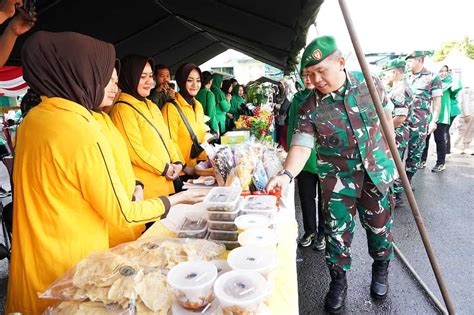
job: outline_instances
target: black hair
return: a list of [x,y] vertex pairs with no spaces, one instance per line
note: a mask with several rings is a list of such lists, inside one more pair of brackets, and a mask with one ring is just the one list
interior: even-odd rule
[[230,92],[229,91],[229,90],[231,86],[232,85],[231,80],[224,80],[222,84],[221,90],[226,94],[232,93]]
[[235,78],[231,78],[230,80],[231,84],[238,83],[238,82]]
[[159,70],[166,69],[170,70],[169,69],[169,67],[162,64],[158,64],[157,66],[156,64],[154,71],[154,75],[156,75],[157,74]]
[[28,89],[27,93],[23,96],[22,101],[21,99],[20,107],[22,114],[24,118],[29,111],[29,110],[41,103],[41,99],[39,94],[35,92],[31,89]]
[[202,72],[202,82],[201,87],[204,88],[204,86],[208,84],[212,79],[212,75],[209,71],[206,71]]

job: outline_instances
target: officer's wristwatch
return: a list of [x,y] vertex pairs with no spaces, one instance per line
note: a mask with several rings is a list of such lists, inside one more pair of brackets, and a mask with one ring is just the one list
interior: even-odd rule
[[279,175],[287,175],[290,179],[290,184],[293,181],[294,177],[291,172],[286,169],[282,169],[284,170],[280,171]]

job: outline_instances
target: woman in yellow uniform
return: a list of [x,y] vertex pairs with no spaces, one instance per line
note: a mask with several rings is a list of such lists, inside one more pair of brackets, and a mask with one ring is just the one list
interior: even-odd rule
[[[205,142],[206,127],[204,120],[204,112],[201,103],[194,98],[200,90],[202,77],[200,67],[190,63],[179,66],[175,77],[180,90],[177,94],[174,101],[166,103],[162,110],[163,116],[168,128],[170,137],[177,146],[186,165],[184,171],[186,175],[194,175],[194,168],[198,161],[207,159],[205,152],[200,148],[199,144]],[[190,130],[183,119],[184,117],[195,136],[195,140],[194,149]]]
[[119,86],[122,91],[110,114],[113,122],[124,138],[130,155],[136,178],[143,182],[146,188],[144,192],[145,199],[158,195],[168,195],[174,193],[173,180],[177,179],[183,168],[183,164],[177,149],[171,140],[161,112],[156,105],[147,99],[153,86],[153,61],[145,56],[130,55],[121,60],[122,68],[119,77]]
[[108,225],[123,227],[154,221],[166,214],[170,206],[189,197],[185,193],[169,197],[157,197],[146,201],[132,202],[120,181],[111,149],[90,111],[97,104],[103,103],[105,89],[109,82],[114,67],[115,51],[113,45],[76,33],[52,33],[40,31],[30,36],[23,46],[22,57],[24,76],[27,83],[42,96],[42,102],[31,110],[18,128],[13,180],[14,184],[14,200],[13,239],[6,312],[20,312],[24,314],[41,314],[46,307],[57,301],[40,299],[37,294],[44,291],[51,283],[83,258],[94,252],[109,249]]
[[[143,200],[143,191],[144,185],[139,181],[135,179],[135,175],[130,161],[130,157],[128,153],[126,144],[122,136],[113,123],[107,113],[102,110],[112,105],[118,92],[118,77],[117,72],[114,68],[112,75],[110,84],[106,87],[104,101],[98,106],[93,108],[92,115],[100,125],[101,130],[110,145],[115,162],[118,176],[127,194],[132,201],[139,200]],[[119,244],[136,240],[142,234],[145,229],[145,225],[128,226],[124,228],[113,226],[109,226],[109,246],[113,247]],[[115,67],[119,69],[119,63]]]

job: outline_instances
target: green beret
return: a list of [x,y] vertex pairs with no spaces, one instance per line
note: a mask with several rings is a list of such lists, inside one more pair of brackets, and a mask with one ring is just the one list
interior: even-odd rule
[[404,67],[406,65],[406,61],[402,59],[394,59],[392,60],[391,60],[385,64],[384,69],[385,71],[392,70],[392,69]]
[[301,69],[311,66],[315,65],[322,61],[334,52],[337,48],[336,42],[334,37],[330,36],[322,36],[315,39],[310,43],[308,44],[303,53],[301,61]]
[[424,56],[432,56],[434,52],[432,51],[413,51],[413,52],[405,57],[405,61],[406,60],[413,58]]

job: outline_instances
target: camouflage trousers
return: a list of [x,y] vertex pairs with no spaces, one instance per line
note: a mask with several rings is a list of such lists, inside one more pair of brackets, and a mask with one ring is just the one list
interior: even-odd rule
[[355,227],[355,217],[357,211],[361,222],[366,232],[369,253],[374,260],[385,260],[389,261],[393,256],[393,239],[390,231],[393,219],[392,214],[394,203],[393,195],[390,193],[383,194],[379,192],[375,186],[366,174],[360,197],[353,197],[331,192],[323,189],[323,215],[325,219],[326,251],[326,262],[330,268],[337,267],[347,270],[351,268],[351,244]]
[[413,113],[409,122],[409,127],[410,131],[406,163],[406,172],[409,172],[415,174],[419,166],[421,161],[421,157],[425,146],[425,141],[427,136],[428,130],[430,113],[428,111],[420,109],[414,109]]
[[[403,162],[404,155],[406,151],[408,144],[410,133],[409,127],[407,125],[403,125],[395,129],[395,139],[399,155]],[[403,187],[400,178],[397,178],[394,183],[394,191],[395,193],[399,193],[403,192]]]

